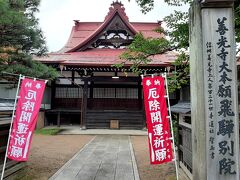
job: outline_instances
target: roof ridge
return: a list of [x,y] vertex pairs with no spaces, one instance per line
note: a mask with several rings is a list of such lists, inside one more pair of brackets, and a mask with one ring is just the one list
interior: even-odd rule
[[129,21],[129,19],[125,12],[125,10],[124,5],[120,2],[122,1],[118,2],[120,1],[116,1],[112,3],[110,9],[109,7],[109,11],[108,13],[105,17],[105,18],[104,22],[105,21],[111,17],[111,15],[116,13],[116,11],[122,14],[123,16],[123,18],[124,16],[126,20]]
[[85,45],[90,41],[105,28],[106,28],[108,24],[109,24],[116,14],[118,14],[120,18],[124,21],[125,21],[125,25],[129,28],[132,33],[135,34],[137,33],[137,30],[133,27],[129,21],[127,16],[125,12],[125,8],[123,7],[122,3],[117,1],[111,4],[112,6],[114,6],[109,8],[109,12],[107,16],[106,16],[104,21],[91,35],[82,42],[73,48],[65,52],[71,52],[75,51],[79,49]]

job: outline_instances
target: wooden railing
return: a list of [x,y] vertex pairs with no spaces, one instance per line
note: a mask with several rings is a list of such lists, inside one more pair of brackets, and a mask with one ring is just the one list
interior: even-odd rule
[[[87,108],[91,110],[126,110],[124,109],[131,110],[138,110],[142,109],[142,105],[141,100],[135,99],[126,99],[106,98],[93,98],[87,100]],[[55,98],[54,101],[54,105],[52,109],[76,109],[81,110],[81,106],[82,100],[81,98]]]
[[191,180],[192,177],[192,131],[191,124],[184,122],[184,116],[183,118],[180,114],[179,123],[179,146],[178,150],[179,160],[180,166],[185,173],[186,173]]
[[[0,174],[2,171],[4,158],[5,156],[6,149],[10,124],[11,117],[6,118],[6,116],[5,114],[3,118],[2,112],[1,111],[0,118]],[[24,163],[8,160],[6,164],[6,166],[4,176],[5,177],[11,176],[11,175],[20,170],[24,168],[26,164]],[[8,178],[11,179],[10,177]]]
[[54,104],[53,102],[54,106],[53,105],[52,109],[62,109],[64,108],[69,109],[77,109],[81,110],[81,106],[82,100],[81,98],[55,98],[54,100]]

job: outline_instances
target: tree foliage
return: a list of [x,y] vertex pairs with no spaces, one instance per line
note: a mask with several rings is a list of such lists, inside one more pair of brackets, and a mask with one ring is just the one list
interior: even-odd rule
[[121,64],[119,64],[115,65],[119,68],[123,68],[125,63],[129,61],[133,62],[133,65],[129,68],[135,73],[142,73],[140,68],[138,68],[142,65],[145,65],[151,61],[151,57],[157,54],[156,53],[156,52],[163,53],[168,51],[172,49],[171,45],[170,45],[169,41],[164,38],[144,38],[144,36],[140,33],[135,36],[133,41],[128,47],[127,51],[126,51],[122,54],[120,58],[124,60]]
[[38,7],[40,3],[40,0],[0,0],[0,72],[5,71],[7,72],[21,74],[42,78],[52,79],[56,77],[56,71],[52,68],[32,60],[32,55],[43,55],[47,50],[44,37],[41,30],[38,25],[38,18],[37,20],[34,13],[38,11]]
[[[236,1],[235,4],[235,25],[236,39],[237,42],[240,43],[240,1]],[[238,50],[237,52],[240,52],[240,46]]]
[[[169,39],[160,38],[156,39],[152,38],[145,38],[140,34],[136,35],[132,44],[128,48],[126,52],[121,55],[123,62],[116,67],[123,67],[125,62],[129,61],[133,64],[130,68],[132,71],[142,73],[139,67],[150,62],[152,57],[157,54],[161,54],[171,50],[175,50],[179,52],[179,54],[174,64],[175,66],[175,70],[169,78],[170,80],[169,88],[171,92],[181,88],[183,86],[189,84],[189,55],[185,53],[188,49],[189,45],[189,16],[188,12],[174,11],[175,12],[165,17],[164,20],[168,28],[167,32],[162,29],[155,31],[163,33],[169,37]],[[236,38],[237,42],[240,42],[240,3],[238,0],[235,4],[235,16],[236,34]],[[141,8],[143,13],[146,13],[154,8],[154,0],[135,0]],[[193,0],[164,0],[168,5],[175,6],[180,6],[184,4],[190,4]]]
[[[154,8],[154,0],[136,0],[137,4],[143,9],[140,10],[144,13],[146,13],[150,11]],[[165,0],[163,1],[169,5],[174,6],[182,6],[182,4],[186,4],[191,2],[193,0]]]

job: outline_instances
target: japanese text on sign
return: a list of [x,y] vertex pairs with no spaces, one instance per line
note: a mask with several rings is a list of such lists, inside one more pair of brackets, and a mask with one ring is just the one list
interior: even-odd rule
[[238,147],[238,126],[237,101],[235,81],[237,81],[236,76],[236,70],[234,33],[232,23],[232,12],[231,8],[217,9],[209,9],[207,8],[202,10],[203,19],[202,17],[202,27],[210,27],[208,28],[203,28],[203,35],[204,79],[204,96],[205,100],[206,134],[207,166],[208,174],[207,172],[208,179],[230,179],[232,180],[239,176],[238,168],[239,160],[237,151]]

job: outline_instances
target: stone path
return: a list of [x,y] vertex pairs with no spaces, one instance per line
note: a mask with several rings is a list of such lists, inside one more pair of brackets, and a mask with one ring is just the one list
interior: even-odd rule
[[136,163],[131,143],[129,136],[117,135],[98,135],[91,141],[57,172],[49,180],[139,180],[139,177]]

